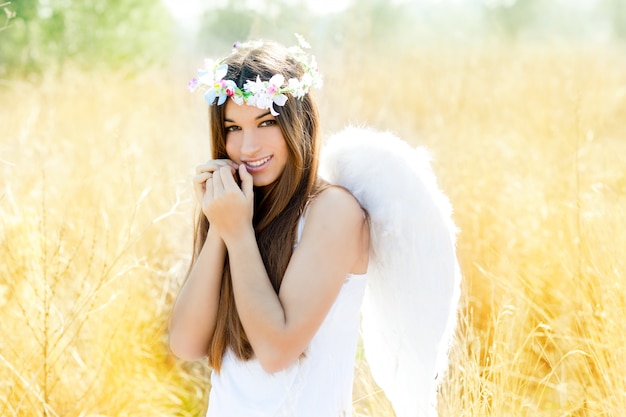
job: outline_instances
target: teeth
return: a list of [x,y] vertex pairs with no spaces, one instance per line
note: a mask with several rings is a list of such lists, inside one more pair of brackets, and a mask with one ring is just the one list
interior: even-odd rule
[[252,167],[257,167],[262,165],[268,161],[269,161],[270,157],[266,157],[266,158],[256,161],[250,162],[246,162],[246,165],[248,165]]

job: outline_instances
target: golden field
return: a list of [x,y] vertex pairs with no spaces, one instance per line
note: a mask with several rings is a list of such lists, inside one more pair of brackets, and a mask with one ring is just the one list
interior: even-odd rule
[[[364,53],[352,55],[350,62],[318,54],[326,85],[318,95],[326,135],[351,122],[392,130],[413,143],[430,147],[441,186],[451,199],[459,228],[458,253],[464,277],[458,334],[452,349],[450,370],[440,390],[440,416],[623,416],[626,412],[626,158],[626,60],[621,49],[603,45],[494,45],[477,47],[419,47],[387,60]],[[206,108],[200,96],[187,93],[184,87],[193,70],[145,70],[139,77],[121,73],[87,73],[68,69],[60,75],[45,74],[39,82],[9,81],[0,84],[0,320],[0,416],[202,416],[208,388],[208,369],[204,363],[181,363],[168,354],[166,318],[190,258],[194,203],[190,182],[194,166],[208,157]],[[394,416],[385,399],[371,380],[365,362],[358,356],[354,398],[355,416]]]

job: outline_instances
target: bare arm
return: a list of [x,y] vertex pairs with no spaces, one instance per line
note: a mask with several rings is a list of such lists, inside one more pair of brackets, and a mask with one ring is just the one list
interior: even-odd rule
[[[274,292],[261,259],[252,227],[248,222],[237,222],[236,218],[247,218],[230,204],[231,222],[220,222],[219,233],[228,248],[235,300],[240,318],[255,353],[265,370],[272,372],[288,366],[305,350],[335,300],[346,277],[358,265],[362,265],[368,249],[368,229],[361,210],[355,199],[343,190],[332,188],[319,195],[311,204],[302,237],[290,261],[278,295]],[[236,193],[229,179],[223,177],[226,191],[234,197]],[[244,169],[240,176],[244,182],[244,195],[248,173]],[[217,195],[225,190],[218,190]]]
[[[170,340],[170,348],[173,353],[182,359],[193,360],[206,356],[216,324],[217,313],[223,268],[226,254],[226,248],[222,239],[211,226],[200,253],[194,264],[186,281],[181,289],[171,314],[169,326]],[[234,171],[233,164],[227,160],[211,160],[206,163],[197,167],[194,179],[194,190],[205,214],[209,198],[206,185],[216,171],[221,167],[228,167]]]
[[205,357],[215,328],[220,289],[226,250],[222,239],[209,229],[208,234],[202,249],[187,279],[180,292],[173,309],[170,321],[170,348],[175,355],[186,360],[193,360]]

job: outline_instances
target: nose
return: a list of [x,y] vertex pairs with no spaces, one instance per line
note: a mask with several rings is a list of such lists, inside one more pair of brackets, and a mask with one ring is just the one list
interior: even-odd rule
[[258,152],[262,148],[257,136],[252,131],[248,130],[244,130],[243,135],[243,139],[241,145],[241,149],[240,151],[243,157],[254,157]]

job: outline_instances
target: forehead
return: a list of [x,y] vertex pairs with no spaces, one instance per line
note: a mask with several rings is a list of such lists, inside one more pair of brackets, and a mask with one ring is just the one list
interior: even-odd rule
[[233,121],[238,121],[255,120],[269,113],[269,111],[265,109],[260,109],[254,106],[249,105],[245,104],[239,105],[235,103],[232,99],[228,99],[225,105],[225,119]]

